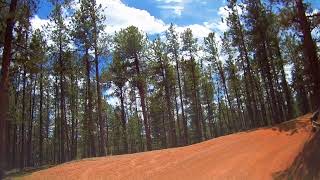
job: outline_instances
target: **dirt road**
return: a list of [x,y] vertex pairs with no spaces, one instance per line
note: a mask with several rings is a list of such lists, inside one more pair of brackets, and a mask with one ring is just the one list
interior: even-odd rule
[[156,179],[165,179],[172,180],[179,179],[183,180],[216,179],[251,179],[255,180],[260,179],[273,179],[281,172],[289,168],[303,149],[305,144],[310,140],[312,136],[310,124],[308,120],[310,114],[272,128],[263,128],[246,132],[239,133],[218,138],[201,143],[185,147],[126,155],[88,159],[67,163],[48,169],[32,173],[23,179],[64,179],[68,180],[103,179],[119,179],[123,180],[134,179]]

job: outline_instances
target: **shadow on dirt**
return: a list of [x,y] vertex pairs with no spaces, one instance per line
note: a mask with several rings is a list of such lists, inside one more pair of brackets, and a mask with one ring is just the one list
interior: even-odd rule
[[319,180],[320,178],[320,133],[319,131],[311,137],[309,141],[305,143],[303,149],[296,158],[288,169],[284,171],[275,173],[273,176],[275,180],[292,180]]
[[271,128],[272,130],[282,132],[280,133],[285,132],[288,134],[286,135],[292,135],[299,132],[299,130],[311,130],[307,128],[311,127],[310,126],[310,120],[311,114],[307,114],[307,115],[289,121],[276,125]]
[[[55,166],[53,165],[43,165],[45,166],[30,168],[26,168],[22,171],[18,170],[19,169],[14,169],[8,172],[7,171],[4,177],[4,180],[9,180],[17,178],[22,178],[22,177],[30,174],[34,172],[46,169],[53,167]],[[0,179],[1,180],[1,177]]]
[[298,133],[299,129],[303,129],[307,128],[309,124],[305,122],[301,121],[289,121],[284,123],[283,123],[279,125],[273,127],[272,130],[278,131],[281,132],[289,132],[286,134],[290,135],[294,135],[292,134]]

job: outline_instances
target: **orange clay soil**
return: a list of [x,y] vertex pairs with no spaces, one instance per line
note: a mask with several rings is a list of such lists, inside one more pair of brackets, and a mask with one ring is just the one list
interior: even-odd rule
[[157,179],[173,180],[177,179],[188,180],[213,179],[250,179],[257,180],[278,178],[280,175],[284,176],[284,172],[287,172],[296,160],[298,156],[302,152],[304,147],[314,136],[311,132],[311,126],[309,120],[310,114],[271,128],[264,128],[235,134],[217,138],[204,142],[184,147],[125,155],[97,158],[86,159],[62,164],[55,167],[33,173],[23,178],[26,179],[64,179],[68,180],[101,179],[119,179],[123,180],[134,179]]

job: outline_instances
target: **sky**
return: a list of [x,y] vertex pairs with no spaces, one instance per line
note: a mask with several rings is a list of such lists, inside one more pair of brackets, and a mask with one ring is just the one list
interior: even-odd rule
[[[134,25],[150,35],[158,34],[164,32],[168,27],[172,23],[176,24],[178,32],[182,32],[185,28],[191,28],[196,38],[202,38],[208,35],[209,32],[214,31],[218,33],[224,31],[228,28],[225,23],[221,22],[221,18],[226,17],[228,12],[224,8],[226,4],[225,0],[97,0],[97,3],[102,5],[104,9],[104,15],[106,16],[108,25],[105,31],[111,34],[130,25]],[[48,17],[51,11],[52,5],[46,0],[40,0],[38,11],[31,21],[34,29],[39,28],[48,22]],[[307,0],[314,9],[320,9],[320,0]]]
[[[228,12],[225,10],[226,0],[97,0],[97,4],[101,4],[104,9],[104,14],[106,17],[108,26],[106,28],[105,32],[112,34],[116,31],[118,31],[122,28],[125,28],[131,25],[137,26],[141,30],[151,35],[162,33],[166,30],[171,23],[177,24],[177,31],[180,32],[187,28],[191,28],[194,34],[194,36],[200,39],[208,35],[209,32],[213,31],[220,33],[227,29],[225,22],[221,22],[221,18],[226,17]],[[31,21],[34,29],[40,28],[48,22],[48,17],[51,11],[52,5],[46,0],[40,0],[38,12],[34,16]],[[320,0],[307,0],[314,9],[320,9]],[[76,2],[79,0],[73,0]]]
[[[205,36],[203,34],[207,35],[210,30],[223,30],[225,25],[220,22],[220,16],[223,12],[224,0],[97,0],[97,2],[102,4],[105,9],[104,13],[107,19],[107,24],[109,25],[106,30],[107,32],[111,33],[127,26],[132,25],[138,26],[142,30],[149,34],[157,34],[163,32],[171,22],[178,26],[178,31],[189,27],[196,32],[195,36]],[[40,0],[39,9],[37,13],[33,19],[32,24],[38,28],[47,21],[47,19],[52,7],[50,3],[45,0]]]

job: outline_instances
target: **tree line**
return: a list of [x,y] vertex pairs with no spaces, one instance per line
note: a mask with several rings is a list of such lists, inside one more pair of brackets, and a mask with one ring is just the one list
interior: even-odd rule
[[[0,164],[2,169],[21,169],[65,162],[81,158],[132,153],[189,145],[228,134],[280,123],[318,108],[320,104],[320,73],[318,48],[320,13],[311,13],[311,7],[302,0],[271,0],[267,1],[255,0],[227,0],[226,10],[229,14],[224,20],[229,29],[221,34],[211,32],[203,39],[196,39],[189,27],[180,33],[172,23],[164,33],[151,38],[133,25],[121,30],[112,35],[104,33],[108,20],[102,15],[105,10],[94,0],[79,0],[79,8],[72,9],[69,1],[50,0],[53,7],[49,17],[50,22],[44,29],[33,29],[30,20],[38,8],[36,1],[6,0],[0,2],[0,47],[2,58],[0,92]],[[116,102],[108,105],[108,100]]]

